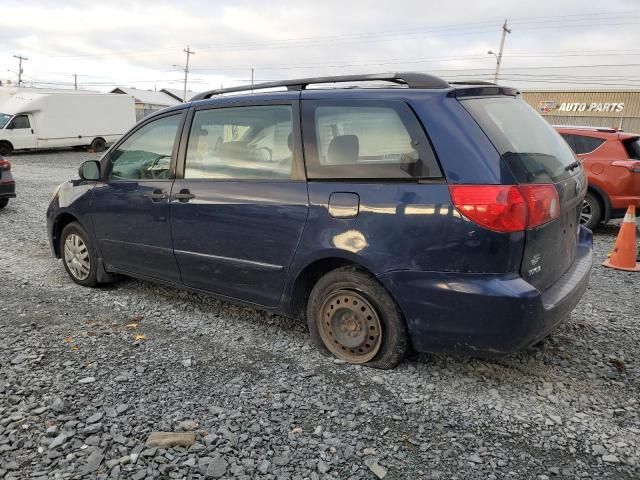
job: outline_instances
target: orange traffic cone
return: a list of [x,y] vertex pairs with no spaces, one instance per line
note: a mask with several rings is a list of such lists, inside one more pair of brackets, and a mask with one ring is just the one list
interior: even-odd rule
[[627,271],[640,271],[640,263],[636,262],[636,230],[635,205],[629,206],[624,218],[612,252],[609,258],[601,265],[615,269]]

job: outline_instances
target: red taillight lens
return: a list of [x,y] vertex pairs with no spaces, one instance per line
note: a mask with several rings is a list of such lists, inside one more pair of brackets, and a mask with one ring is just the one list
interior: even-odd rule
[[524,199],[517,186],[489,185],[458,185],[449,187],[454,205],[465,216],[474,222],[488,229],[499,232],[512,232],[525,230],[527,220],[527,208]]
[[0,170],[10,170],[11,166],[11,164],[8,160],[0,159]]
[[533,228],[541,225],[560,217],[560,212],[559,197],[554,185],[547,184],[537,185],[533,184],[531,185],[522,185],[519,187],[525,199],[528,209],[528,215],[527,228]]
[[490,230],[498,232],[515,232],[538,226],[557,218],[560,213],[558,194],[553,185],[546,184],[532,185],[451,185],[449,188],[454,205],[468,219]]

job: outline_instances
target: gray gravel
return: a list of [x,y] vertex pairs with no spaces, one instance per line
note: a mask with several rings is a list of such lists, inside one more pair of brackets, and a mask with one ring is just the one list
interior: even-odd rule
[[[78,164],[93,155],[76,151],[12,156],[19,195],[0,215],[0,478],[206,478],[325,479],[426,478],[459,479],[640,478],[640,275],[595,267],[588,292],[568,322],[544,343],[512,357],[492,361],[429,355],[414,356],[393,371],[383,372],[337,362],[320,356],[310,344],[304,324],[210,298],[131,279],[94,291],[77,286],[68,279],[60,262],[50,257],[43,218],[51,191],[60,182],[76,175]],[[160,448],[144,445],[152,432],[185,432],[195,432],[195,442],[189,447]],[[596,257],[602,260],[614,241],[616,226],[608,226],[596,234]]]

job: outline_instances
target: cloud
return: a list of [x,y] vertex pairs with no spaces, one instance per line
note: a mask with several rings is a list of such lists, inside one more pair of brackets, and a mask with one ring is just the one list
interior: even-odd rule
[[[507,40],[502,69],[504,81],[522,86],[555,86],[575,73],[605,82],[607,76],[636,79],[640,70],[635,67],[577,69],[571,70],[540,67],[594,64],[640,64],[640,51],[628,51],[639,39],[640,11],[632,0],[614,0],[605,5],[574,0],[563,1],[513,2],[505,0],[461,1],[449,3],[421,0],[406,0],[402,2],[325,0],[321,2],[279,1],[209,2],[194,0],[179,2],[92,2],[69,0],[56,2],[34,1],[4,1],[0,18],[1,71],[18,69],[11,54],[20,53],[30,58],[24,65],[26,81],[71,86],[73,73],[78,73],[81,87],[107,89],[107,84],[130,85],[144,88],[181,86],[186,44],[196,52],[191,61],[191,85],[195,90],[247,82],[254,67],[257,81],[315,75],[398,70],[432,71],[449,78],[490,78],[496,60],[485,52],[498,49],[501,21],[509,16],[513,31]],[[584,85],[584,80],[574,81],[573,85]],[[631,81],[615,80],[621,85]]]

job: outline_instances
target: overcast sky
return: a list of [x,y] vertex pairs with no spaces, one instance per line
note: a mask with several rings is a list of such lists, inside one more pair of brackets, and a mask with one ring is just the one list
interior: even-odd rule
[[27,1],[0,0],[0,79],[16,81],[18,66],[15,54],[26,56],[23,78],[28,85],[71,87],[76,72],[80,88],[105,90],[115,85],[142,88],[182,88],[185,54],[183,50],[188,44],[196,53],[191,58],[190,89],[197,91],[249,82],[253,66],[256,82],[308,76],[415,70],[433,72],[448,79],[492,79],[496,60],[487,50],[498,51],[502,24],[507,17],[512,33],[507,35],[500,82],[522,88],[590,88],[611,89],[640,88],[640,0],[609,0],[605,2],[566,0],[509,1],[505,0],[473,0],[331,1],[216,1],[92,2],[85,0]]

